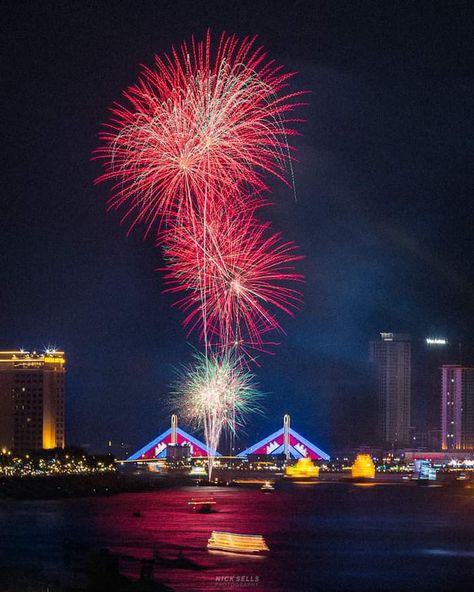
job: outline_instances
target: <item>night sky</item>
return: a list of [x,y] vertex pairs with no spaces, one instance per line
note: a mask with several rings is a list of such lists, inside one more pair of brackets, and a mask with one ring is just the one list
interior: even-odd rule
[[246,444],[280,427],[283,413],[291,413],[293,427],[325,449],[370,442],[374,420],[368,363],[368,341],[382,331],[407,332],[420,339],[430,334],[468,342],[474,335],[474,284],[472,179],[473,67],[472,9],[469,2],[219,2],[187,1],[83,2],[3,2],[3,38],[2,171],[0,253],[0,348],[58,346],[68,353],[67,420],[68,442],[102,449],[109,438],[139,447],[168,426],[167,389],[173,378],[173,367],[191,360],[191,348],[181,327],[181,311],[171,308],[172,296],[162,294],[162,276],[154,270],[163,264],[158,250],[138,233],[127,239],[117,215],[104,212],[109,188],[92,184],[101,167],[90,159],[101,123],[108,118],[108,108],[137,77],[140,63],[152,64],[154,54],[162,54],[194,33],[200,38],[209,26],[214,33],[256,34],[277,61],[298,72],[291,88],[310,90],[295,168],[297,199],[285,186],[274,184],[273,207],[264,213],[274,227],[299,244],[306,259],[300,265],[307,279],[304,289],[305,305],[295,318],[282,319],[286,332],[274,357],[264,357],[256,373],[261,390],[267,393],[265,415],[253,418],[241,438]]

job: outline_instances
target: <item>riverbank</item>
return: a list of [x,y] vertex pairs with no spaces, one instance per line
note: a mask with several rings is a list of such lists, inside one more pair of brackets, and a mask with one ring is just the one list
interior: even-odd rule
[[[144,473],[140,474],[125,474],[118,471],[93,474],[52,476],[12,477],[0,478],[0,499],[15,499],[19,500],[38,499],[54,499],[96,496],[109,496],[124,493],[136,493],[169,489],[185,486],[196,486],[205,487],[214,486],[218,483],[209,484],[205,479],[197,479],[180,473],[174,474],[160,475]],[[220,486],[243,487],[259,487],[266,481],[273,481],[277,488],[292,484],[293,480],[265,471],[241,471],[238,475],[232,472],[215,471],[215,477]],[[376,475],[375,479],[367,482],[416,485],[407,474],[381,474]],[[308,480],[320,483],[346,483],[351,481],[349,473],[322,473],[319,478]],[[458,481],[453,474],[440,474],[436,482],[429,482],[459,488],[463,488],[470,485],[471,481]]]

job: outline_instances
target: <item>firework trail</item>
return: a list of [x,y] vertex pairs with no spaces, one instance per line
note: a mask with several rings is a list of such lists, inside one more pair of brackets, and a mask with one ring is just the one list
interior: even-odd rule
[[[282,330],[277,315],[281,312],[291,314],[301,301],[301,295],[290,285],[303,279],[292,267],[299,258],[292,243],[283,241],[255,218],[256,210],[266,204],[266,177],[273,176],[292,186],[292,149],[287,138],[297,134],[292,125],[300,120],[292,114],[300,104],[302,92],[289,92],[287,83],[294,73],[284,73],[250,37],[240,41],[234,36],[222,35],[215,51],[211,50],[211,37],[209,32],[203,41],[190,41],[163,58],[155,57],[154,68],[142,67],[139,81],[124,92],[125,101],[113,105],[111,118],[100,135],[102,144],[95,152],[105,171],[95,181],[112,183],[108,209],[122,211],[122,222],[131,230],[138,226],[144,227],[145,236],[153,232],[158,244],[166,248],[168,290],[180,295],[179,305],[185,312],[184,324],[190,332],[197,331],[204,345],[204,355],[188,378],[189,386],[199,375],[210,388],[204,407],[196,404],[196,389],[182,387],[183,407],[188,418],[199,418],[211,448],[217,448],[216,439],[224,426],[232,429],[223,410],[233,404],[236,415],[244,400],[227,393],[237,392],[233,380],[245,383],[242,356],[252,349],[264,351],[269,342],[266,334]],[[225,389],[216,385],[222,379]],[[247,410],[253,404],[249,396]]]

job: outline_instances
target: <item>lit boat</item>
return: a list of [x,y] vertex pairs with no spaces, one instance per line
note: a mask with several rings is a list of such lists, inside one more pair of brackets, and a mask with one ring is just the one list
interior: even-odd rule
[[207,476],[207,472],[205,468],[206,467],[199,466],[195,466],[191,468],[189,475],[192,476]]
[[215,498],[200,498],[198,499],[192,498],[188,503],[193,509],[201,513],[210,513],[214,511],[214,507],[216,504]]
[[270,493],[274,491],[275,489],[273,485],[270,481],[265,481],[265,482],[260,489],[263,493]]
[[210,550],[226,551],[226,552],[250,554],[259,554],[270,551],[262,535],[250,535],[225,532],[213,531],[210,538],[209,537],[207,548]]

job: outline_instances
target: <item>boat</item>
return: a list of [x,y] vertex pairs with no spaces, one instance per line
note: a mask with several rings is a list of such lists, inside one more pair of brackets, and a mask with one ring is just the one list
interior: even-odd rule
[[285,474],[285,478],[293,480],[302,481],[306,481],[311,482],[318,478],[320,470],[318,466],[314,465],[311,459],[307,457],[299,458],[296,464],[286,467]]
[[214,498],[192,498],[188,503],[194,510],[200,513],[210,513],[215,511],[215,508],[216,502]]
[[270,481],[265,481],[265,483],[261,486],[260,490],[264,493],[272,493],[275,489],[273,485]]
[[269,549],[262,535],[258,535],[240,534],[227,532],[213,531],[208,541],[207,548],[210,550],[224,551],[226,552],[248,554],[262,554],[269,551]]

